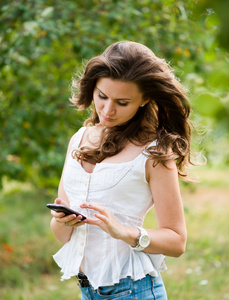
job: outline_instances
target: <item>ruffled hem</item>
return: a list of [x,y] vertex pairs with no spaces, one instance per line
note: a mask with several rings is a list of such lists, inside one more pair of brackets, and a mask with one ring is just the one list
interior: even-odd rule
[[75,227],[72,234],[71,240],[64,245],[54,256],[53,254],[53,258],[57,264],[61,269],[61,273],[63,274],[61,278],[61,281],[69,279],[74,276],[78,275],[79,269],[79,267],[82,261],[83,256],[79,254],[79,247],[76,246],[80,244],[79,240],[78,233],[79,230]]
[[[121,276],[116,276],[107,281],[103,278],[107,278],[100,273],[99,277],[104,279],[102,280],[95,280],[91,274],[87,274],[89,280],[94,289],[96,289],[100,286],[108,286],[113,285],[119,283],[120,279],[128,277],[131,277],[134,281],[139,280],[143,278],[147,275],[156,276],[161,272],[164,272],[167,268],[165,261],[166,259],[163,255],[159,255],[159,260],[157,260],[155,264],[159,267],[156,269],[152,264],[143,270],[142,272],[138,272],[134,274],[130,271],[122,274],[119,275]],[[63,267],[60,272],[62,273],[61,279],[60,280],[62,281],[70,279],[70,278],[78,275],[79,269],[80,268],[77,268],[73,270],[70,269],[72,268]],[[55,260],[59,267],[63,266],[63,261],[58,258],[57,254],[53,256],[54,260]],[[149,254],[148,254],[148,256],[153,256]],[[155,258],[154,261],[155,263]]]
[[71,273],[65,274],[63,270],[61,268],[61,273],[63,273],[63,275],[62,275],[60,280],[62,281],[70,279],[72,277],[74,277],[78,275],[79,272],[77,272],[77,274],[73,273]]
[[[134,270],[121,274],[118,277],[117,275],[109,280],[104,280],[105,276],[104,277],[103,280],[95,280],[99,278],[98,277],[90,276],[90,274],[86,274],[91,284],[95,290],[99,288],[97,287],[104,286],[110,286],[119,283],[120,280],[124,278],[129,277],[133,280],[136,281],[142,279],[147,275],[152,275],[150,276],[157,277],[161,271],[162,272],[167,271],[167,267],[165,262],[166,260],[165,256],[160,254],[158,255],[147,254],[147,256],[151,256],[151,260],[153,257],[154,263],[146,267],[142,266],[142,271],[140,272],[136,272],[134,275]],[[155,255],[158,259],[156,262],[155,259]],[[156,270],[155,265],[159,266]],[[103,277],[100,273],[100,278]]]
[[[57,264],[61,269],[60,271],[62,274],[61,278],[60,280],[62,281],[67,280],[74,276],[78,275],[79,271],[79,267],[75,264],[73,265],[76,267],[67,267],[66,264],[62,258],[61,258],[64,251],[59,252],[54,255],[53,254],[53,258]],[[60,249],[63,250],[63,249],[64,248]]]
[[[90,282],[94,289],[96,289],[100,286],[109,286],[114,284],[119,283],[120,279],[128,277],[132,278],[134,281],[139,280],[143,278],[147,275],[156,276],[167,269],[165,262],[165,256],[161,254],[147,254],[143,252],[137,252],[132,250],[129,246],[121,249],[122,257],[120,254],[115,256],[110,257],[109,261],[106,261],[106,265],[101,263],[96,266],[94,264],[93,270],[89,268],[83,266],[83,271],[87,276]],[[87,266],[91,265],[90,261]]]

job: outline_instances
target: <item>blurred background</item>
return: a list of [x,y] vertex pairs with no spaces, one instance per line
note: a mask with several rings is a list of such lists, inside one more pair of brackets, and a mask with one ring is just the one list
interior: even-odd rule
[[[59,281],[60,273],[51,256],[62,246],[55,240],[49,228],[50,214],[45,205],[55,199],[69,139],[82,125],[89,112],[79,112],[70,105],[70,84],[75,73],[80,73],[87,60],[101,53],[111,43],[122,40],[132,40],[146,45],[154,51],[157,56],[164,58],[172,65],[176,75],[187,88],[192,107],[192,121],[199,134],[193,131],[193,152],[200,151],[206,156],[208,162],[205,166],[193,168],[192,173],[200,179],[200,183],[194,184],[181,183],[181,187],[189,235],[186,253],[179,259],[167,258],[168,270],[163,275],[170,299],[229,299],[229,287],[226,279],[229,270],[228,237],[229,197],[229,46],[229,2],[225,0],[121,0],[45,0],[0,0],[0,187],[0,299],[74,299],[80,299],[77,285],[74,279],[64,282]],[[154,211],[147,215],[145,226],[150,227],[156,225]]]

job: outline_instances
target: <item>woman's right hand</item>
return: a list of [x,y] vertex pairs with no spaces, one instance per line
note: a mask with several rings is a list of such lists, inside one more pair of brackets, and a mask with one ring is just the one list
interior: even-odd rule
[[[84,221],[82,221],[82,217],[81,215],[77,216],[74,214],[69,215],[65,216],[65,213],[61,212],[56,212],[53,210],[51,210],[51,214],[52,214],[56,222],[57,222],[63,225],[70,227],[75,226],[73,227],[77,227],[80,226],[84,224]],[[60,199],[60,198],[56,198],[54,203],[56,204],[63,205],[69,207],[69,204],[63,200]]]

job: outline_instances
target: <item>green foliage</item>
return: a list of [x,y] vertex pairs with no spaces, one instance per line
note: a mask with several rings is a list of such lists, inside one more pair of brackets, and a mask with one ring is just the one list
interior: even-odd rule
[[59,21],[61,7],[57,8],[55,18],[53,16],[54,8],[45,6],[43,1],[29,2],[16,1],[2,7],[2,20],[1,24],[2,36],[1,75],[1,93],[0,97],[1,105],[0,121],[2,125],[1,140],[1,161],[0,176],[4,175],[21,180],[28,179],[41,186],[55,186],[59,177],[68,141],[68,136],[80,127],[83,117],[71,108],[68,102],[69,94],[69,84],[77,62],[70,42],[65,37],[68,28]]
[[[227,91],[228,73],[228,57],[218,46],[216,38],[221,18],[212,12],[196,17],[193,1],[159,0],[129,0],[125,1],[113,0],[81,0],[77,1],[69,0],[64,1],[42,0],[30,1],[26,0],[16,1],[7,0],[0,7],[0,121],[1,126],[0,139],[0,180],[4,176],[20,180],[28,180],[42,187],[56,187],[61,171],[68,142],[71,136],[82,124],[86,114],[71,108],[68,100],[70,96],[69,85],[74,72],[80,73],[82,62],[103,51],[105,47],[118,40],[132,40],[148,45],[158,56],[167,58],[175,69],[177,75],[185,82],[192,92],[196,116],[196,120],[217,128],[216,132],[228,132],[228,96]],[[211,158],[211,134],[204,144]],[[229,162],[229,154],[225,153],[222,163]],[[225,134],[224,142],[228,142],[228,134]]]
[[221,45],[228,50],[229,48],[229,2],[226,0],[217,0],[219,1],[211,0],[197,0],[198,5],[196,10],[197,11],[195,12],[202,13],[206,11],[210,12],[212,14],[211,21],[213,25],[219,25],[218,28],[217,33],[217,37]]

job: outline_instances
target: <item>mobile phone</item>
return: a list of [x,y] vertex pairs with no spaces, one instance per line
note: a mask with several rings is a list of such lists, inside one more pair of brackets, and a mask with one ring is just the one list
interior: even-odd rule
[[58,212],[64,212],[66,216],[67,215],[75,214],[77,216],[81,215],[82,217],[81,221],[82,220],[85,220],[86,218],[87,217],[83,215],[83,214],[76,211],[66,206],[57,204],[47,204],[46,206],[50,209],[55,211]]

